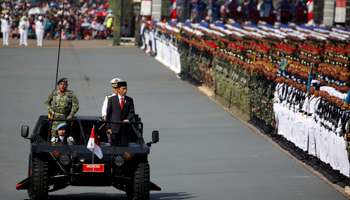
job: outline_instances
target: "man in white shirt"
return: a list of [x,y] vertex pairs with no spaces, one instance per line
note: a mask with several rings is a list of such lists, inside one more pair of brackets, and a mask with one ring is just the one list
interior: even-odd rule
[[145,49],[146,45],[145,44],[145,39],[144,32],[147,21],[146,22],[144,17],[142,17],[140,22],[141,24],[140,30],[140,34],[142,41],[142,46],[139,48],[144,49]]
[[3,17],[5,18],[1,20],[1,28],[3,35],[3,45],[9,45],[9,41],[10,29],[11,24],[9,20],[9,16],[7,14]]
[[37,21],[35,23],[35,30],[37,38],[37,46],[42,46],[44,34],[44,26],[43,17],[41,16],[39,16]]
[[28,29],[30,25],[28,20],[26,16],[23,16],[22,19],[19,24],[20,40],[20,44],[19,44],[20,46],[23,45],[27,46],[28,44],[27,45],[28,33]]

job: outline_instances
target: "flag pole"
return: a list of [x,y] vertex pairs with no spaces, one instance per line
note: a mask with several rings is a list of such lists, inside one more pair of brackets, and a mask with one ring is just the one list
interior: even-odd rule
[[[94,144],[94,146],[93,146],[93,151],[92,151],[92,164],[94,164],[94,150],[95,148],[94,148],[95,147],[95,144]],[[93,131],[95,129],[95,125],[93,125]],[[94,137],[95,138],[95,137]],[[94,143],[95,143],[95,142]]]

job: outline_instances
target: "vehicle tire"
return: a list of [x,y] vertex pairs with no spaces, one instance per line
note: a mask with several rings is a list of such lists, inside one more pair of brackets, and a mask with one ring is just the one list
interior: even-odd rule
[[149,164],[146,162],[142,162],[137,165],[137,168],[135,172],[134,176],[133,199],[136,200],[149,200],[150,194],[150,189],[149,191],[150,183],[150,177]]
[[31,172],[32,168],[31,170],[32,164],[31,154],[30,156],[29,154],[28,168],[28,176],[31,176]]
[[48,196],[48,162],[36,157],[33,158],[32,169],[32,178],[30,188],[30,198],[33,200],[47,200]]
[[[29,155],[28,170],[28,177],[29,177],[33,174],[31,173],[32,171],[32,162],[31,155]],[[31,195],[30,191],[31,192],[30,186],[27,191],[30,198]]]

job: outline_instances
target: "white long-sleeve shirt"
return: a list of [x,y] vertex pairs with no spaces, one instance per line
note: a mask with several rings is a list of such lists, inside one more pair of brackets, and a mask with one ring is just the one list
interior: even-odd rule
[[30,25],[28,21],[23,21],[25,20],[21,21],[20,20],[19,27],[18,28],[20,32],[24,31],[28,31],[28,29]]
[[9,20],[3,19],[0,21],[2,22],[1,25],[1,30],[2,32],[6,32],[10,31],[11,22],[10,24]]
[[142,23],[141,25],[140,32],[141,37],[142,36],[144,32],[145,27],[145,23]]
[[116,95],[117,94],[110,94],[106,96],[104,102],[103,101],[102,112],[102,117],[106,116],[107,111],[107,107],[109,98]]
[[35,29],[36,33],[41,32],[45,31],[44,30],[44,24],[43,23],[45,22],[38,20],[35,22]]

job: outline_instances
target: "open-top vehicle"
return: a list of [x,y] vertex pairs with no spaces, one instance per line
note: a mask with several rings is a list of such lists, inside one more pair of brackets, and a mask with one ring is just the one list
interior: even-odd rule
[[[40,116],[32,133],[29,137],[29,126],[22,126],[21,134],[23,138],[30,139],[31,146],[29,158],[28,177],[16,185],[16,189],[26,189],[31,199],[36,200],[43,200],[48,198],[48,193],[62,189],[68,186],[113,186],[118,189],[126,192],[127,197],[134,200],[149,199],[150,190],[162,190],[158,186],[150,182],[150,169],[148,161],[148,155],[150,151],[151,144],[158,142],[159,138],[158,131],[152,131],[152,142],[145,143],[143,137],[143,125],[138,115],[135,115],[133,122],[121,122],[103,121],[99,116],[78,116],[72,119],[50,119],[46,116]],[[126,145],[118,146],[108,143],[105,123],[118,123],[122,124],[129,137],[129,141]],[[55,143],[51,142],[51,130],[52,121],[65,121],[68,125],[68,134],[74,138],[74,143],[60,142]],[[96,134],[103,157],[100,159],[86,147],[94,127],[96,127]]]

